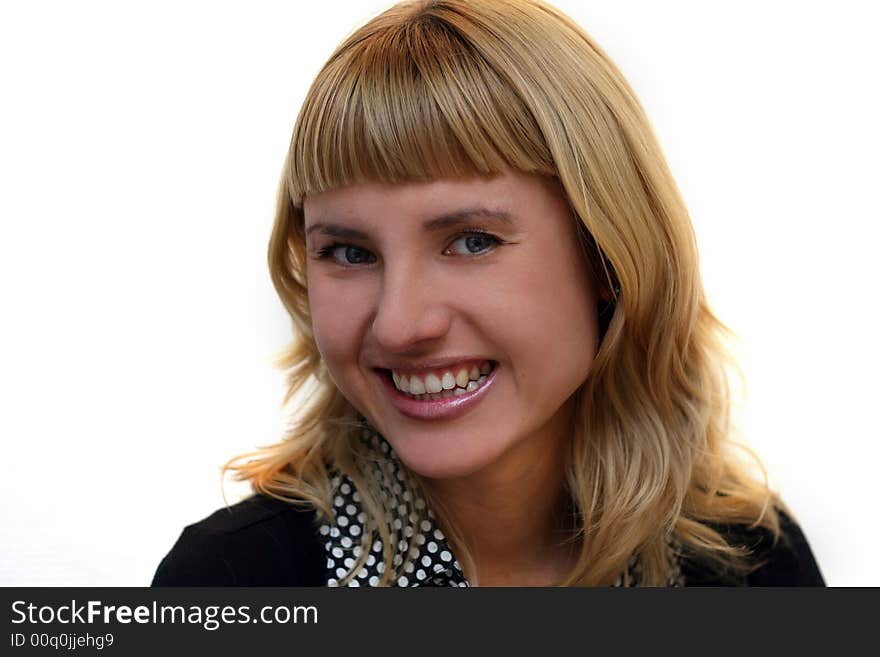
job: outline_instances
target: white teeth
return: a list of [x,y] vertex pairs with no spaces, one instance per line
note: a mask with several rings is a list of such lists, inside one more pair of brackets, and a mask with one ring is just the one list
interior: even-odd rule
[[474,365],[469,369],[462,367],[456,374],[451,370],[444,371],[441,376],[430,372],[423,377],[415,374],[409,375],[391,372],[395,387],[399,390],[416,397],[424,396],[425,399],[450,397],[470,392],[483,383],[492,369],[492,365],[487,361],[479,365]]
[[425,394],[426,390],[423,382],[420,378],[416,376],[412,376],[409,381],[410,386],[409,393],[415,395]]
[[[483,375],[476,381],[469,381],[465,389],[460,387],[456,387],[450,390],[443,390],[442,392],[434,393],[414,394],[410,393],[409,397],[422,401],[432,401],[441,399],[445,399],[466,394],[479,388],[485,382],[488,377]],[[415,376],[413,380],[418,380]]]
[[438,393],[442,391],[443,387],[440,380],[437,376],[432,373],[425,376],[425,388],[427,392],[432,393]]
[[395,383],[396,387],[400,390],[404,392],[410,392],[410,387],[407,375],[397,375],[392,373]]

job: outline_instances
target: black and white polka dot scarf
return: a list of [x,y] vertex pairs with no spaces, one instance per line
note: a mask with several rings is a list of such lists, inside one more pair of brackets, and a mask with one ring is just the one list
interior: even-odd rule
[[[434,586],[441,587],[469,587],[468,582],[445,536],[438,526],[435,516],[422,497],[415,495],[407,486],[401,463],[387,441],[366,424],[362,437],[376,456],[374,471],[370,473],[393,508],[404,512],[408,505],[424,512],[415,532],[403,529],[399,518],[389,518],[393,540],[400,539],[393,554],[392,565],[402,571],[393,583],[400,587]],[[367,519],[361,505],[361,498],[350,478],[344,474],[336,474],[332,479],[334,520],[321,523],[318,532],[324,541],[327,586],[336,587],[352,568],[366,546],[362,545]],[[375,531],[374,539],[364,565],[347,583],[348,587],[378,586],[384,572],[383,542]],[[629,563],[627,570],[612,586],[638,586],[641,579],[640,562],[634,557]],[[674,545],[670,544],[669,554],[670,572],[668,586],[683,586],[683,580]]]

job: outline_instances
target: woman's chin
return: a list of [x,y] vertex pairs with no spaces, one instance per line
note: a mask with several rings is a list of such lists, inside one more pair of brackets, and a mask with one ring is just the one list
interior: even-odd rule
[[391,441],[397,455],[410,471],[426,479],[452,479],[468,477],[484,469],[497,460],[497,455],[492,453],[485,449],[476,451],[460,447],[441,447],[437,444],[429,446],[418,445],[409,440],[402,444]]

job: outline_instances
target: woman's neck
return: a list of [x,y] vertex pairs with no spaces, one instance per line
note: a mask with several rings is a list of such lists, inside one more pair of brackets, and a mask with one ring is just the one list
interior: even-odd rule
[[[541,433],[522,440],[499,461],[478,472],[463,478],[426,481],[428,494],[460,532],[475,563],[478,585],[534,586],[559,584],[573,566],[578,552],[570,540],[574,533],[570,496],[565,486],[564,457],[568,435],[557,426],[542,428]],[[468,579],[474,580],[474,573],[464,572]],[[567,416],[564,422],[554,423],[570,426]]]

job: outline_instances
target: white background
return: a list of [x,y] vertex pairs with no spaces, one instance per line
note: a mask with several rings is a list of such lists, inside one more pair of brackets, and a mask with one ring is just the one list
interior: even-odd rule
[[[281,381],[270,362],[291,332],[264,265],[276,187],[294,121],[308,85],[329,53],[349,31],[389,4],[385,2],[7,2],[0,5],[0,434],[0,585],[145,585],[183,527],[223,505],[219,466],[233,455],[276,441],[281,431]],[[705,284],[715,312],[741,335],[740,357],[750,387],[740,423],[804,528],[830,585],[878,585],[877,461],[878,277],[878,127],[876,18],[867,2],[557,1],[616,61],[635,89],[655,127],[698,230]],[[231,503],[247,492],[240,483],[225,487]]]

